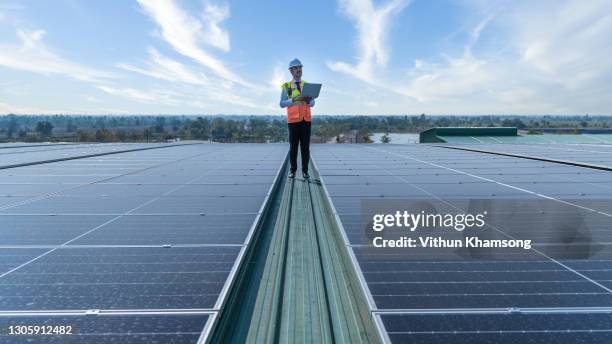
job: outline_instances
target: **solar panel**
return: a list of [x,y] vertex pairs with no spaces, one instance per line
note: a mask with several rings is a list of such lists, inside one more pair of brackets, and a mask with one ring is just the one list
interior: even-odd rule
[[[130,314],[73,315],[24,315],[0,316],[0,326],[3,330],[0,334],[0,342],[6,343],[42,342],[47,343],[73,343],[77,344],[86,343],[98,344],[111,343],[195,343],[202,334],[202,330],[207,324],[211,318],[211,314],[202,313],[198,314],[162,314],[134,312]],[[56,335],[61,332],[69,331],[70,335]],[[38,333],[27,335],[28,325],[31,333]],[[23,331],[27,334],[15,334]]]
[[612,313],[608,312],[596,313],[562,313],[526,314],[480,314],[476,313],[442,314],[381,314],[380,318],[387,332],[388,337],[392,342],[405,343],[503,343],[515,343],[519,342],[536,343],[609,343],[612,339],[612,332],[609,325],[612,321]]
[[121,214],[126,212],[149,200],[151,198],[143,197],[111,197],[99,196],[89,197],[52,195],[36,201],[7,209],[2,211],[2,213],[9,214]]
[[59,245],[83,233],[112,219],[112,216],[88,215],[84,215],[71,216],[65,215],[51,216],[43,215],[39,216],[25,215],[0,216],[0,243],[3,245]]
[[[607,172],[537,161],[416,145],[314,145],[312,154],[343,231],[355,265],[361,275],[363,287],[369,298],[371,310],[377,317],[380,331],[393,342],[428,343],[515,342],[519,340],[545,342],[609,342],[611,330],[609,308],[612,304],[611,276],[608,270],[612,263],[609,247],[609,213],[596,213],[610,210],[609,200],[612,196],[612,176]],[[483,251],[373,248],[371,241],[374,233],[363,221],[364,204],[397,200],[408,202],[416,199],[434,201],[462,210],[474,199],[501,204],[516,200],[524,203],[522,219],[512,226],[503,221],[504,208],[495,210],[501,227],[491,234],[492,239],[503,238],[507,233],[535,238],[535,250]],[[546,223],[562,223],[576,214],[584,217],[585,232],[576,231],[568,238],[546,229]],[[510,210],[506,215],[518,216]],[[388,234],[391,239],[400,234]],[[543,210],[546,216],[536,215]],[[550,323],[558,320],[561,325]]]
[[78,245],[153,245],[162,243],[171,244],[200,244],[204,245],[225,244],[239,245],[244,243],[247,234],[253,221],[253,214],[227,214],[207,215],[203,216],[198,214],[192,215],[128,215],[106,225],[101,229],[73,242]]
[[257,213],[261,205],[261,197],[221,197],[223,196],[209,197],[202,196],[196,197],[174,197],[168,196],[155,201],[134,211],[137,214],[154,214],[158,213],[175,214],[206,214],[235,213],[242,214],[249,213],[253,214]]
[[150,148],[156,146],[168,146],[168,144],[115,143],[109,143],[107,144],[77,144],[55,145],[39,145],[19,147],[15,147],[0,149],[0,157],[2,160],[0,167],[5,167],[13,165],[26,164],[33,163],[41,161],[58,159],[71,158],[87,155],[106,153],[145,148]]
[[[177,342],[194,343],[204,333],[224,302],[227,290],[242,259],[252,231],[288,150],[285,145],[227,145],[203,144],[133,152],[7,169],[0,172],[0,185],[6,185],[5,197],[0,197],[0,269],[0,321],[2,325],[53,324],[69,323],[75,327],[75,336],[43,337],[51,342],[111,342]],[[12,196],[13,192],[22,190],[22,196]]]
[[213,309],[241,248],[239,245],[232,247],[174,247],[170,248],[150,247],[123,247],[65,248],[57,249],[0,279],[0,309],[7,311],[112,309]]
[[1,143],[0,145],[0,149],[14,149],[18,148],[20,149],[30,147],[45,147],[62,146],[66,146],[73,145],[73,143]]
[[4,248],[3,246],[0,250],[0,276],[1,276],[10,272],[14,269],[27,262],[44,253],[46,250],[42,249],[32,248]]
[[612,168],[612,145],[608,144],[556,144],[552,145],[548,144],[488,144],[468,145],[452,144],[453,147],[474,149],[491,152],[497,152],[517,155],[521,156],[534,157],[597,165]]

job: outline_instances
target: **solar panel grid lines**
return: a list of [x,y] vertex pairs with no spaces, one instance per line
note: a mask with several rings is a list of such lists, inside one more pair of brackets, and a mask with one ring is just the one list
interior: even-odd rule
[[[582,209],[590,211],[597,212],[597,210],[576,204],[553,197],[536,192],[509,184],[495,180],[491,178],[484,177],[460,170],[416,158],[403,155],[396,153],[390,152],[386,152],[391,154],[407,158],[418,162],[445,169],[457,173],[462,174],[485,181],[493,183],[522,192],[543,198],[574,206]],[[601,212],[602,214],[612,218],[612,214]]]
[[69,244],[73,241],[77,240],[81,237],[86,235],[98,229],[103,227],[103,226],[112,222],[122,215],[111,219],[93,228],[88,231],[77,236],[63,243],[58,246],[54,246],[49,250],[36,257],[32,258],[31,260],[27,261],[20,265],[0,275],[0,279],[9,274],[20,269],[33,262],[60,248]]
[[12,160],[7,160],[5,155],[5,164],[0,166],[0,170],[5,170],[20,167],[31,166],[56,162],[60,162],[69,161],[87,158],[107,156],[122,153],[145,151],[152,149],[159,149],[192,145],[198,143],[160,144],[133,144],[121,143],[114,146],[99,144],[91,147],[85,150],[77,147],[73,148],[74,152],[50,152],[46,150],[38,152],[25,152],[22,154],[14,156]]
[[[343,230],[357,257],[358,269],[363,273],[379,307],[372,308],[380,331],[387,341],[426,343],[450,342],[457,343],[485,341],[508,343],[527,339],[518,337],[511,331],[498,331],[497,336],[487,335],[483,327],[476,330],[479,336],[453,328],[455,337],[441,331],[425,330],[426,336],[414,332],[409,336],[400,336],[396,329],[387,327],[392,319],[386,314],[419,314],[464,312],[489,313],[498,305],[508,306],[495,310],[500,313],[513,314],[539,312],[575,312],[575,306],[584,306],[580,314],[610,311],[600,305],[610,304],[610,279],[606,260],[593,262],[563,259],[551,259],[538,254],[541,264],[534,260],[524,261],[521,255],[516,255],[517,260],[510,255],[500,262],[490,262],[491,266],[475,268],[474,264],[452,266],[450,261],[422,262],[411,259],[400,265],[402,254],[387,260],[367,249],[367,244],[362,245],[351,242],[357,237],[344,226]],[[592,190],[587,187],[586,195],[600,194],[603,201],[611,196],[607,184],[612,178],[601,172],[583,171],[577,168],[557,168],[551,164],[526,163],[508,158],[499,159],[481,154],[438,153],[422,146],[387,146],[370,154],[364,147],[354,145],[341,147],[331,146],[315,146],[325,148],[322,153],[313,148],[313,157],[328,189],[332,190],[330,198],[334,204],[337,220],[354,227],[354,222],[345,223],[349,214],[359,215],[359,202],[346,203],[350,197],[363,199],[367,192],[345,193],[351,188],[369,182],[374,188],[384,183],[392,187],[381,189],[380,197],[397,197],[405,188],[394,188],[385,178],[398,179],[388,175],[395,175],[413,186],[423,189],[425,198],[432,199],[445,190],[419,181],[429,179],[428,173],[444,176],[451,172],[451,177],[470,178],[474,175],[515,186],[513,181],[523,179],[527,181],[545,176],[554,180],[571,180],[572,187],[593,186]],[[523,183],[518,188],[534,192],[529,193],[499,185],[508,190],[549,201],[548,197],[559,199],[560,203],[599,216],[609,211],[567,198],[575,195],[558,186],[550,188],[552,196],[547,195],[547,189],[537,184]],[[561,338],[555,337],[545,326],[540,332],[524,330],[534,335],[528,339],[542,342],[572,342],[581,341],[607,343],[611,337],[591,335],[585,330],[569,326]],[[418,308],[422,301],[408,305],[396,297],[382,302],[381,295],[401,295],[431,301],[433,297],[443,299],[429,304],[427,308]],[[464,294],[489,298],[497,298],[498,302],[482,302],[466,299],[444,299],[444,297],[460,297]],[[489,282],[485,283],[478,279],[457,279],[458,274],[487,274]],[[447,279],[422,279],[425,275],[418,271],[433,271]],[[606,217],[601,218],[602,228],[594,227],[593,235],[605,236]],[[509,268],[516,265],[519,270],[524,262],[531,272],[522,275]],[[393,153],[421,160],[410,164],[398,163],[404,158]],[[397,277],[395,282],[373,277],[386,274]],[[449,168],[442,171],[430,168],[427,162]],[[565,301],[552,299],[546,293],[560,297],[569,297]],[[479,184],[469,183],[469,185],[485,185],[492,182],[480,179]],[[405,278],[407,270],[416,270],[409,275],[422,277]],[[541,305],[558,305],[553,308],[533,308]],[[504,197],[500,190],[489,197]],[[564,271],[563,278],[558,279],[553,275]],[[487,308],[463,308],[461,307],[480,305]],[[456,183],[447,182],[447,188],[455,188]],[[508,166],[500,172],[493,170],[500,166]],[[503,274],[516,277],[506,279],[500,278]],[[344,190],[336,185],[351,185]],[[548,179],[542,178],[541,183],[550,183]],[[428,319],[431,325],[440,321]],[[606,258],[608,253],[601,253],[597,255]],[[373,172],[372,167],[386,173]],[[539,168],[546,168],[546,172],[539,172]],[[516,318],[507,318],[512,322],[517,322]],[[405,171],[422,171],[417,174]],[[612,331],[605,328],[600,333]],[[326,180],[331,175],[332,183]],[[603,299],[591,298],[600,295]],[[389,252],[389,258],[396,254]],[[363,165],[369,161],[371,166]],[[460,174],[454,170],[468,173]],[[593,264],[598,264],[595,270]]]
[[612,151],[612,145],[600,145],[578,144],[562,144],[550,145],[542,144],[538,145],[534,144],[498,144],[491,143],[487,144],[479,145],[455,144],[428,144],[423,146],[434,148],[439,146],[464,147],[472,147],[475,149],[486,150],[500,150],[514,153],[515,152],[526,153],[530,152],[533,154],[538,155],[541,153],[547,155],[556,155],[564,160],[574,156],[582,156],[586,158],[589,158],[581,153],[592,153],[596,155],[589,157],[592,158],[605,157],[609,156]]
[[536,146],[569,146],[573,145],[582,146],[605,146],[612,143],[610,134],[582,134],[578,135],[556,134],[540,134],[536,135],[502,136],[480,136],[476,137],[472,136],[439,136],[448,144],[474,145],[473,146],[488,144],[506,144]]
[[[45,146],[33,146],[35,147],[17,149],[7,150],[6,151],[7,147],[0,147],[1,148],[6,149],[1,151],[0,152],[0,156],[2,157],[9,156],[15,154],[19,154],[37,152],[45,152],[61,150],[67,150],[74,149],[74,146],[46,148],[48,147]],[[80,147],[83,148],[85,147]]]
[[[401,177],[397,176],[386,170],[385,170],[377,165],[375,166],[381,169],[386,173],[387,173],[391,176],[398,179],[404,183],[406,183],[417,188],[424,193],[433,198],[443,201],[445,200],[443,200],[434,194],[417,186],[413,185],[408,181]],[[602,286],[598,283],[594,281],[589,279],[592,282],[606,289],[608,289]],[[587,277],[580,274],[576,272],[578,274],[583,277],[588,279]],[[445,202],[446,203],[452,206],[452,204]]]
[[[534,251],[568,270],[569,270],[592,283],[598,286],[607,292],[612,294],[612,290],[598,282],[579,272],[549,256],[544,253],[536,248],[533,248]],[[415,187],[419,189],[430,196],[453,207],[455,206],[450,203],[445,201],[441,198],[434,194],[417,186],[413,185],[408,181],[403,178],[393,175],[395,177],[406,183],[410,184]],[[512,239],[516,239],[516,238],[495,227],[496,226],[488,225],[503,235],[508,237]],[[536,193],[536,195],[544,197],[549,198],[549,196],[541,195]],[[528,193],[533,193],[528,190],[524,190],[524,191]],[[462,210],[461,209],[454,207],[458,210]],[[567,202],[567,204],[574,205],[572,204]],[[578,207],[585,208],[580,206]],[[522,191],[523,189],[519,189]],[[550,198],[551,199],[555,198]]]
[[2,284],[4,297],[0,302],[3,310],[33,310],[122,309],[207,309],[212,311],[229,270],[233,264],[241,247],[217,246],[206,247],[138,248],[131,247],[89,248],[66,247],[55,251],[45,258],[29,265],[20,271],[7,276]]
[[505,153],[531,157],[536,157],[581,163],[590,164],[612,168],[612,145],[600,145],[594,146],[590,145],[578,144],[571,145],[567,144],[547,145],[509,144],[487,144],[483,145],[451,145],[451,147],[473,149],[485,151]]
[[[75,244],[65,246],[68,248],[177,248],[212,247],[242,247],[244,244],[225,244],[216,243],[212,244],[144,244],[110,244],[88,245]],[[0,248],[11,249],[17,249],[26,248],[37,249],[54,248],[58,245],[0,245]]]
[[30,148],[19,150],[11,150],[10,152],[0,151],[0,155],[3,159],[3,163],[0,167],[0,169],[7,169],[24,166],[34,165],[46,162],[50,162],[70,160],[77,158],[96,156],[102,156],[124,152],[154,149],[182,145],[186,144],[145,144],[123,143],[112,143],[110,144],[95,144],[73,145],[68,147],[39,149],[37,148]]
[[[170,194],[175,191],[198,180],[215,171],[221,169],[223,165],[217,167],[203,175],[198,176],[194,178],[186,183],[180,185],[167,192],[144,203],[126,212],[121,215],[128,215],[132,213],[138,209],[159,199],[165,196]],[[190,159],[196,156],[203,155],[201,154],[196,154],[195,156],[191,156],[183,159],[177,159],[179,160],[169,162],[168,164],[176,162],[181,160]],[[150,168],[160,167],[158,166],[154,166]],[[164,165],[166,164],[161,164]],[[139,171],[134,171],[137,172]]]
[[[116,320],[120,314],[158,314],[184,317],[190,314],[202,314],[207,316],[205,323],[200,317],[197,331],[189,334],[189,343],[205,341],[240,259],[256,218],[271,191],[262,185],[274,182],[287,150],[283,145],[204,145],[172,148],[172,152],[162,154],[146,152],[123,153],[111,159],[106,158],[47,164],[43,169],[51,174],[64,174],[56,166],[63,166],[68,172],[73,166],[84,173],[111,166],[138,168],[153,163],[157,165],[129,175],[119,169],[109,178],[70,190],[62,190],[54,199],[74,199],[60,208],[40,208],[37,212],[7,209],[0,219],[17,219],[32,233],[43,229],[61,231],[66,239],[60,242],[43,236],[26,238],[11,231],[0,235],[13,241],[0,247],[0,254],[11,249],[25,253],[1,271],[5,275],[0,278],[0,318],[4,315],[27,320],[27,315],[35,314],[37,319],[42,319],[50,312],[65,315],[71,312],[88,317],[98,317],[102,314]],[[162,200],[170,200],[175,203],[199,202],[203,208],[185,217],[179,209],[138,214],[134,210]],[[108,338],[119,338],[123,341],[148,342],[153,338],[162,342],[179,342],[179,338],[151,331],[152,336],[131,338],[130,333],[108,333]],[[226,203],[225,209],[217,214],[205,209],[214,198]],[[241,214],[235,211],[245,199],[258,204],[252,212]],[[125,209],[107,216],[99,207],[120,200],[115,209]],[[80,228],[61,229],[71,219],[78,221]],[[100,338],[96,331],[77,338]],[[33,167],[20,167],[13,171],[34,171]],[[253,175],[257,178],[256,187],[248,184]],[[134,177],[134,182],[125,183],[125,177]],[[193,192],[178,192],[193,186]],[[21,206],[33,209],[35,202]],[[155,159],[141,158],[149,156],[164,157]],[[111,221],[116,216],[125,222]],[[124,193],[121,188],[128,188],[131,193]],[[86,229],[88,221],[95,224]],[[0,174],[0,181],[8,174]],[[149,183],[141,183],[148,177]]]
[[[580,186],[588,197],[609,197],[612,178],[602,174],[533,162],[516,161],[507,157],[486,160],[481,153],[433,153],[440,148],[383,146],[379,151],[359,146],[314,146],[313,157],[345,244],[382,335],[401,342],[408,335],[417,342],[494,340],[482,327],[450,332],[444,329],[402,328],[404,321],[445,324],[440,316],[454,313],[456,321],[483,324],[478,315],[498,315],[512,324],[527,324],[538,319],[563,319],[565,312],[574,316],[602,314],[593,321],[605,322],[612,309],[612,269],[607,228],[609,209],[569,199]],[[23,212],[10,209],[0,216],[0,227],[12,221],[15,225],[9,231],[0,231],[0,240],[8,239],[0,248],[0,273],[13,269],[49,250],[54,251],[0,278],[0,317],[45,317],[88,316],[91,320],[103,314],[113,321],[124,315],[167,315],[170,323],[185,315],[204,315],[191,330],[184,331],[186,342],[205,342],[228,291],[279,175],[286,152],[285,146],[220,145],[216,147],[177,147],[159,160],[146,158],[156,155],[142,152],[75,164],[57,163],[44,168],[19,168],[14,171],[44,171],[49,177],[75,168],[82,173],[109,167],[117,177],[59,193],[53,200],[62,204],[58,207],[23,205]],[[593,245],[596,260],[584,261],[550,255],[548,246],[555,247],[557,239],[543,232],[531,256],[518,251],[492,261],[429,261],[427,257],[394,251],[378,253],[361,244],[355,215],[361,213],[357,199],[383,199],[404,195],[422,196],[463,210],[461,202],[448,202],[446,196],[458,201],[480,194],[493,199],[523,195],[594,213],[597,221],[588,224],[601,249]],[[607,328],[600,326],[589,328],[572,327],[567,340],[604,339]],[[120,177],[128,166],[136,168],[189,155],[196,151],[211,149],[215,152]],[[539,340],[555,338],[558,329],[547,326],[525,330]],[[521,338],[514,328],[496,327],[498,333],[513,339]],[[100,338],[94,327],[108,324],[91,325],[91,338]],[[125,323],[142,323],[143,317],[125,319]],[[56,238],[45,237],[45,229],[59,234]],[[20,228],[30,228],[27,238],[18,233]],[[562,189],[560,180],[571,181],[571,186]],[[47,185],[64,181],[50,177]],[[112,339],[114,335],[126,336],[128,332],[108,333]],[[0,172],[0,181],[13,178]],[[564,219],[551,211],[551,220]],[[163,331],[157,333],[157,341],[165,339]],[[509,234],[500,226],[498,235]],[[152,337],[140,337],[134,340],[147,341]],[[68,222],[73,226],[67,230],[61,230]],[[404,158],[409,155],[423,162]],[[212,201],[222,206],[209,207]],[[107,222],[118,215],[120,220]],[[511,188],[493,182],[516,186]]]
[[[119,175],[115,175],[104,178],[87,183],[83,184],[79,184],[73,187],[67,189],[61,190],[44,195],[40,196],[40,197],[27,200],[13,204],[6,205],[0,207],[0,211],[2,211],[14,207],[29,203],[60,194],[63,192],[80,188],[86,185],[88,185],[105,182],[120,177],[137,173],[162,166],[166,164],[169,164],[183,160],[193,158],[191,157],[184,157],[173,161],[167,162],[163,162],[159,164],[145,167],[141,169],[133,170],[124,173]],[[199,156],[197,154],[192,157]]]
[[[180,161],[192,158],[193,157],[185,157],[183,158],[177,159],[176,161],[164,162],[160,164],[147,167],[140,170],[132,171],[128,172],[130,173],[125,173],[100,180],[95,181],[85,184],[86,185],[108,182],[110,180],[111,180],[119,178],[151,169],[160,167],[161,166],[173,163],[177,161]],[[74,188],[77,188],[82,186],[84,185],[80,185],[76,187]],[[194,157],[198,155],[197,153]],[[203,153],[206,154],[210,154],[208,153]]]
[[79,144],[77,143],[70,143],[66,142],[64,143],[58,142],[60,143],[4,143],[0,144],[0,149],[13,149],[17,148],[38,147],[59,146],[65,146]]
[[[523,189],[515,186],[500,182],[496,180],[491,179],[482,177],[477,175],[473,175],[469,173],[444,166],[439,167],[453,171],[457,173],[462,173],[475,178],[479,178],[484,180],[488,182],[491,182],[499,184],[503,186],[519,190],[528,193],[536,195],[540,197],[553,200],[573,206],[583,209],[591,211],[596,212],[595,210],[565,201],[557,198],[531,191],[532,190]],[[417,161],[432,164],[434,164],[411,157],[406,157],[410,159],[414,159]],[[590,183],[588,184],[593,184],[599,186],[598,184]],[[603,214],[608,216],[608,214],[601,212]]]
[[175,309],[167,308],[162,309],[87,309],[65,310],[39,310],[17,311],[0,311],[0,317],[23,316],[34,316],[41,315],[45,316],[64,315],[87,315],[95,312],[96,315],[144,315],[148,314],[153,315],[191,314],[204,314],[211,315],[216,313],[209,309],[187,308],[179,308]]
[[49,144],[27,145],[21,145],[9,147],[5,146],[0,146],[0,156],[5,155],[26,153],[33,152],[48,152],[60,150],[79,150],[95,148],[106,149],[114,149],[122,147],[140,147],[144,144],[132,143],[72,143],[70,144]]
[[163,343],[195,343],[200,336],[202,326],[209,327],[216,314],[213,313],[126,313],[122,314],[100,314],[94,315],[64,314],[6,317],[0,316],[1,327],[9,329],[13,325],[13,331],[17,331],[20,326],[45,327],[49,329],[58,328],[58,324],[69,324],[72,335],[56,336],[0,334],[0,340],[4,343],[42,342],[49,343]]
[[[117,221],[106,226],[104,231],[93,233],[72,244],[87,245],[98,245],[102,244],[113,245],[149,245],[163,243],[172,243],[172,245],[184,245],[196,243],[200,244],[219,245],[225,244],[242,245],[246,234],[253,221],[254,214],[207,214],[203,216],[199,214],[184,215],[170,214],[163,215],[159,214],[147,215],[136,214],[125,216]],[[180,231],[169,232],[165,228],[180,228]],[[204,233],[200,228],[209,228]],[[155,237],[149,234],[155,232]]]
[[[612,336],[611,329],[605,325],[609,324],[612,313],[596,312],[586,314],[566,313],[527,314],[507,313],[487,313],[419,314],[377,314],[378,321],[385,325],[388,341],[420,343],[457,342],[461,343],[474,342],[514,343],[518,341],[528,341],[546,343],[575,343],[579,342],[598,343],[609,343]],[[426,330],[431,323],[436,323],[440,327],[433,331]],[[415,328],[414,324],[419,324],[420,328]]]

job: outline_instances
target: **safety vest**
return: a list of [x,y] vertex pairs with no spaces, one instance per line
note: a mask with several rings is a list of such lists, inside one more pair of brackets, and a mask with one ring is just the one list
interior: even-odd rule
[[[290,123],[300,122],[303,120],[310,122],[311,120],[311,110],[310,105],[303,101],[298,101],[294,103],[296,104],[287,107],[287,122]],[[299,96],[301,93],[298,89],[294,89],[292,85],[292,80],[283,84],[282,87],[283,91],[287,93],[288,98],[291,99],[295,96]],[[303,89],[305,83],[302,79],[300,88]]]

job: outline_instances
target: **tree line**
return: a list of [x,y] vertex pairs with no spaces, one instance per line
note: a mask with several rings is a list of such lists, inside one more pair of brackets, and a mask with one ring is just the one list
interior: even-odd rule
[[[176,140],[205,140],[217,142],[282,142],[287,140],[287,125],[284,116],[137,116],[23,115],[0,115],[0,142],[23,141],[30,142],[49,141],[98,142],[142,142]],[[415,133],[433,127],[477,127],[510,126],[530,131],[555,128],[592,128],[603,129],[610,128],[612,116],[479,116],[430,116],[423,114],[416,116],[314,116],[312,130],[313,142],[341,142],[349,135],[353,135],[358,142],[371,142],[370,133]]]

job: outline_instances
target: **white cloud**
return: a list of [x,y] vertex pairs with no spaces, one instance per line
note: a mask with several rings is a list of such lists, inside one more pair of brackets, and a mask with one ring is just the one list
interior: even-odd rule
[[610,38],[612,31],[612,2],[604,0],[593,0],[591,1],[566,1],[550,8],[542,8],[535,11],[521,7],[517,8],[510,19],[516,31],[514,43],[521,56],[523,62],[533,67],[550,80],[570,89],[575,89],[585,85],[603,75],[609,74],[612,69],[612,46]]
[[[327,62],[331,75],[325,79],[325,93],[334,100],[317,103],[317,113],[511,113],[609,113],[612,108],[612,39],[612,2],[608,0],[483,1],[463,0],[454,3],[447,15],[455,17],[449,23],[462,23],[450,40],[444,29],[434,30],[423,26],[422,33],[429,38],[425,49],[408,49],[402,52],[411,62],[395,70],[390,68],[394,50],[388,43],[391,25],[402,25],[396,16],[408,6],[410,0],[338,0],[340,12],[349,19],[347,26],[355,25],[355,58],[335,58]],[[48,30],[23,30],[24,19],[0,3],[0,20],[3,26],[15,26],[16,36],[6,35],[0,39],[0,66],[50,77],[34,79],[27,73],[5,73],[8,80],[0,82],[0,88],[4,97],[0,110],[49,113],[55,108],[63,108],[63,112],[80,112],[118,102],[133,112],[173,111],[177,113],[200,111],[241,113],[281,111],[276,104],[281,82],[285,80],[286,66],[272,63],[260,85],[252,85],[249,75],[261,75],[261,71],[246,70],[247,74],[237,73],[223,57],[233,49],[227,27],[230,9],[225,0],[201,0],[196,2],[199,7],[190,12],[183,2],[173,0],[139,0],[145,20],[150,19],[160,43],[169,45],[170,51],[160,48],[143,51],[142,60],[121,60],[116,69],[105,71],[85,60],[78,60],[72,46],[51,46],[49,36],[56,34],[50,26]],[[63,90],[74,86],[72,78],[97,88],[95,94],[69,94]],[[49,96],[43,99],[29,96],[47,91]],[[125,70],[145,75],[154,79],[137,78]],[[32,105],[28,108],[10,105],[6,103]],[[347,78],[357,78],[364,82],[347,82]],[[457,4],[469,8],[454,11]],[[244,56],[261,53],[245,51]],[[29,102],[29,98],[38,100],[42,104]],[[7,86],[6,81],[14,82],[15,86]],[[419,10],[416,5],[405,10]]]
[[37,44],[41,41],[43,36],[46,34],[46,30],[37,30],[30,32],[26,32],[22,30],[18,30],[17,35],[23,44],[23,49],[31,49],[36,48]]
[[[483,12],[483,19],[470,30],[462,53],[457,57],[450,57],[452,53],[439,52],[443,59],[417,59],[414,66],[408,74],[407,87],[400,88],[403,93],[417,100],[417,105],[427,111],[462,113],[473,111],[488,113],[507,113],[512,112],[535,113],[608,113],[611,102],[604,94],[612,93],[612,58],[612,45],[609,36],[612,31],[612,3],[608,1],[560,1],[556,2],[545,2],[505,3],[502,11],[498,8],[491,11],[491,6],[487,3],[471,12]],[[491,30],[501,44],[478,46],[481,35],[485,30]]]
[[235,105],[243,108],[254,109],[258,111],[269,110],[279,110],[277,106],[270,107],[270,105],[263,105],[251,99],[248,96],[236,95],[229,92],[225,92],[214,90],[210,90],[210,91],[200,95],[196,94],[190,96],[188,102],[193,105],[203,108],[209,107],[213,104],[223,103]]
[[206,30],[204,34],[204,40],[209,44],[221,50],[226,52],[230,50],[230,41],[228,32],[220,27],[219,24],[230,16],[229,6],[227,4],[221,5],[206,3],[204,7],[204,23]]
[[472,47],[476,44],[480,37],[481,33],[486,27],[491,20],[493,20],[494,16],[495,15],[488,15],[475,26],[472,30],[470,34],[470,40],[468,44],[465,49],[466,53],[470,53],[471,54]]
[[[150,61],[146,63],[148,68],[137,67],[127,64],[119,64],[119,67],[131,71],[159,79],[171,82],[169,90],[165,92],[153,92],[128,88],[114,88],[103,86],[97,87],[110,94],[143,102],[166,104],[172,99],[171,105],[184,105],[202,109],[209,109],[213,106],[221,104],[230,104],[244,108],[261,110],[272,110],[269,106],[252,99],[253,90],[243,88],[237,89],[234,83],[224,80],[210,80],[204,75],[193,71],[177,61],[167,58],[153,48],[149,49]],[[282,70],[275,70],[276,76],[282,78]],[[275,91],[282,81],[279,81],[278,85],[274,86]],[[168,91],[176,88],[180,91]],[[175,85],[179,83],[184,85]]]
[[118,87],[102,85],[98,85],[97,88],[109,94],[126,98],[147,103],[157,103],[167,105],[176,105],[177,101],[176,97],[181,95],[171,91],[164,91],[156,90],[142,91],[137,89],[126,87]]
[[497,81],[498,72],[495,68],[490,66],[487,61],[478,59],[474,57],[468,52],[461,57],[454,59],[449,59],[445,65],[429,64],[419,60],[415,61],[415,67],[411,73],[413,76],[409,82],[407,88],[403,89],[402,93],[415,99],[420,102],[434,101],[441,99],[446,99],[468,95],[478,91],[484,86],[494,81]]
[[57,108],[15,105],[0,102],[0,114],[45,114],[49,115],[56,114],[107,114],[111,113],[116,114],[126,114],[130,112],[128,110],[116,108],[98,107],[91,108],[85,107],[62,107],[61,109]]
[[17,29],[17,36],[20,40],[20,44],[4,44],[0,45],[0,65],[10,68],[49,75],[52,74],[59,74],[83,81],[100,81],[118,77],[110,72],[104,71],[88,67],[66,59],[53,52],[44,45],[42,39],[45,34],[44,30],[27,31],[22,29]]
[[338,0],[342,13],[352,20],[358,33],[358,43],[359,47],[358,60],[356,66],[346,62],[332,61],[328,61],[327,64],[330,69],[337,72],[342,72],[369,83],[375,84],[379,83],[375,71],[375,67],[380,66],[385,66],[388,61],[388,48],[386,45],[386,40],[388,31],[393,15],[397,14],[408,5],[408,0],[392,0],[383,5],[376,7],[371,0]]
[[[204,66],[208,67],[217,75],[223,79],[249,87],[253,86],[228,69],[222,61],[214,57],[200,47],[199,43],[203,41],[218,47],[224,47],[226,34],[218,28],[219,17],[224,19],[222,11],[215,10],[211,10],[214,6],[206,12],[209,17],[214,17],[215,21],[209,21],[207,25],[213,32],[208,32],[204,28],[205,25],[200,21],[178,7],[174,1],[166,0],[137,0],[144,10],[157,24],[161,30],[160,34],[162,38],[174,48],[178,53],[191,58]],[[229,39],[226,47],[229,49]],[[221,12],[220,15],[214,11]]]
[[148,69],[133,66],[128,64],[122,63],[118,65],[120,68],[152,77],[173,82],[180,82],[197,85],[206,85],[209,81],[205,74],[200,72],[194,72],[179,62],[164,56],[155,49],[150,47],[149,52],[150,61],[147,63]]
[[171,90],[145,90],[128,87],[118,87],[103,85],[98,85],[97,88],[108,94],[143,103],[164,105],[174,107],[193,107],[201,109],[210,109],[221,104],[229,104],[237,106],[244,109],[271,110],[278,110],[275,108],[271,108],[267,105],[262,105],[252,99],[248,96],[234,94],[230,92],[226,92],[222,89],[202,87],[187,87],[178,92]]

